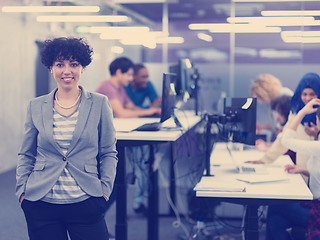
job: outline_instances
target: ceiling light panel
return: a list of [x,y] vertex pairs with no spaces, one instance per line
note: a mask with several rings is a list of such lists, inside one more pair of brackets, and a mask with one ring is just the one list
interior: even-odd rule
[[264,16],[320,16],[320,10],[307,10],[295,11],[291,11],[285,10],[287,11],[261,11],[261,15]]
[[302,37],[289,37],[287,38],[282,38],[283,41],[287,43],[320,43],[320,37],[308,37],[310,38]]
[[5,6],[3,7],[2,8],[2,12],[12,13],[33,12],[53,12],[57,13],[64,12],[99,12],[101,7],[97,6]]
[[281,36],[286,37],[320,37],[320,31],[282,31],[281,34]]
[[212,42],[213,40],[212,36],[204,33],[198,33],[197,36],[199,39],[209,42]]
[[72,15],[68,16],[53,16],[47,15],[49,16],[39,16],[36,18],[38,22],[126,22],[130,21],[130,18],[126,16],[118,15],[109,15],[101,16],[103,15],[95,16],[90,15],[86,16],[81,15],[77,16]]
[[136,34],[145,33],[150,31],[150,28],[145,26],[123,26],[119,27],[115,26],[77,26],[76,28],[76,32],[87,33],[107,33],[111,34],[124,33]]
[[191,24],[189,25],[189,29],[194,30],[208,30],[213,33],[228,33],[232,32],[237,33],[272,33],[281,32],[281,28],[279,27],[267,27],[255,24],[219,24],[207,23],[205,24]]
[[178,0],[112,0],[112,2],[120,4],[130,4],[147,3],[167,3],[165,2],[170,3],[178,3]]
[[230,23],[236,23],[234,24],[244,23],[257,24],[265,26],[316,26],[320,25],[320,21],[318,20],[314,20],[314,17],[309,16],[307,17],[230,17],[226,20]]
[[302,22],[309,23],[314,22],[314,17],[309,17],[311,16],[307,17],[229,17],[227,18],[227,22],[232,23],[258,23],[265,24],[272,23],[270,24],[279,23],[285,22],[283,23],[292,22],[304,23]]

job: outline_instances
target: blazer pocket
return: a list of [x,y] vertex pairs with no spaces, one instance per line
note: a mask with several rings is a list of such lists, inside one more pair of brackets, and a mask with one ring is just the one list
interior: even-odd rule
[[40,171],[44,169],[45,165],[45,163],[36,163],[33,169],[35,171]]
[[98,171],[97,166],[93,165],[85,165],[85,168],[86,172],[91,173],[99,174],[98,173]]

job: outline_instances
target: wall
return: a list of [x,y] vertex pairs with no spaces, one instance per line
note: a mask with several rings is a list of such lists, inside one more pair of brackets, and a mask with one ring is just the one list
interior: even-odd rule
[[[38,51],[35,41],[43,41],[48,38],[64,36],[75,36],[72,26],[66,25],[37,23],[34,16],[31,14],[26,15],[22,14],[0,14],[0,28],[2,32],[0,40],[0,103],[0,173],[6,171],[15,167],[18,159],[17,155],[23,134],[23,126],[25,119],[28,102],[35,97],[35,67]],[[110,41],[101,41],[98,36],[90,35],[85,35],[89,43],[93,48],[95,53],[93,58],[93,62],[86,69],[80,83],[89,91],[94,91],[100,82],[109,77],[108,65],[117,55],[112,53],[110,49],[114,43]],[[140,48],[127,47],[122,55],[126,55],[136,61],[140,61]],[[55,82],[51,76],[50,89],[52,89],[56,86]]]
[[[1,104],[0,109],[0,173],[15,167],[17,159],[17,154],[21,141],[27,104],[35,95],[35,63],[38,52],[35,41],[42,41],[51,37],[74,35],[72,26],[67,24],[52,24],[36,23],[34,15],[20,14],[0,14],[0,27],[3,33],[0,39],[1,46],[0,51],[0,100]],[[284,86],[294,89],[305,72],[319,72],[317,64],[269,64],[240,64],[236,63],[235,67],[234,92],[234,97],[249,96],[248,90],[252,79],[260,73],[270,72],[282,81]],[[217,110],[216,102],[224,91],[228,96],[230,89],[230,68],[228,63],[213,63],[195,63],[201,74],[200,93],[201,98],[200,102],[204,109],[210,109]],[[94,91],[100,82],[109,77],[108,64],[116,57],[120,56],[111,52],[111,47],[117,43],[110,41],[101,41],[96,35],[85,35],[95,52],[92,64],[86,69],[80,83],[89,91]],[[170,64],[154,63],[149,62],[145,64],[149,70],[151,80],[155,84],[157,91],[161,95],[162,77],[163,72],[167,72]],[[124,52],[121,56],[127,56],[135,62],[140,62],[143,54],[140,47],[126,47]],[[264,106],[259,106],[258,111],[258,120],[263,121],[263,112]],[[55,87],[55,82],[51,78],[51,90]]]
[[34,80],[35,76],[34,69],[34,63],[36,47],[33,36],[27,33],[31,29],[26,19],[9,16],[0,15],[0,27],[3,33],[0,40],[1,44],[0,51],[1,58],[0,59],[0,100],[1,104],[0,109],[0,168],[0,173],[14,166],[16,162],[18,149],[23,130],[23,120],[25,117],[25,110],[29,99],[34,96]]
[[[265,64],[260,63],[258,64],[235,64],[234,90],[233,88],[234,95],[231,97],[250,97],[249,90],[252,80],[258,75],[262,73],[270,73],[279,78],[284,86],[289,88],[294,91],[298,83],[304,74],[310,72],[320,73],[319,65],[315,64],[269,64],[271,63]],[[230,68],[228,63],[213,63],[195,63],[195,67],[199,69],[200,76],[199,89],[199,101],[200,109],[211,112],[221,112],[221,106],[216,105],[223,94],[230,96],[231,89],[230,88]],[[150,79],[154,84],[158,93],[161,94],[162,84],[162,73],[168,71],[168,67],[166,64],[156,63],[147,63],[145,64],[149,71]],[[263,122],[267,119],[263,115],[265,112],[267,106],[264,104],[258,104],[258,121]]]

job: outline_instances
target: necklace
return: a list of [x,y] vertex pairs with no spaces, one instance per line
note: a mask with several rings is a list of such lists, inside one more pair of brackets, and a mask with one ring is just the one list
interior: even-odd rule
[[63,108],[64,109],[69,109],[73,107],[78,103],[81,96],[81,91],[80,89],[79,95],[74,103],[70,106],[64,106],[60,104],[57,98],[57,92],[55,95],[55,100],[59,107]]

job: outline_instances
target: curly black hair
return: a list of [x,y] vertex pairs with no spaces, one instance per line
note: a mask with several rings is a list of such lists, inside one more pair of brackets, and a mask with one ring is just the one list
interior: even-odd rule
[[61,37],[59,38],[55,38],[51,40],[47,40],[45,41],[40,53],[42,63],[49,69],[53,66],[54,62],[58,60],[76,60],[84,67],[88,66],[91,63],[93,51],[91,47],[89,46],[84,38]]

